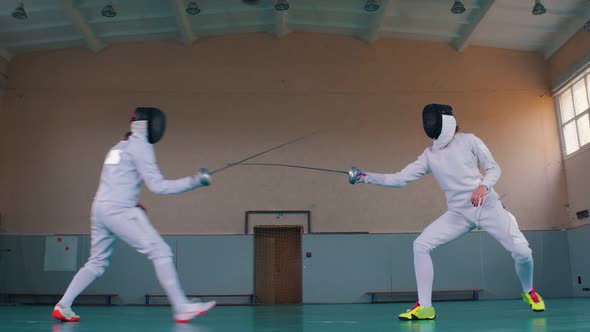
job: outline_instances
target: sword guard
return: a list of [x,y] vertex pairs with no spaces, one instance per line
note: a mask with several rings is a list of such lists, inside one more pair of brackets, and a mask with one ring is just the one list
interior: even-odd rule
[[208,170],[204,168],[201,168],[198,173],[199,180],[202,186],[209,186],[211,183],[211,178],[210,174]]
[[360,175],[364,173],[358,168],[353,166],[348,172],[348,179],[350,184],[357,184],[360,177]]

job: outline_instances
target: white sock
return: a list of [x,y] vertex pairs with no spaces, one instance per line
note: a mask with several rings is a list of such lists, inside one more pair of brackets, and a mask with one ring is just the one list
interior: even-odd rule
[[419,250],[414,250],[414,261],[415,273],[417,284],[418,296],[420,305],[426,308],[432,306],[432,289],[434,274],[432,261],[431,257],[429,253],[425,253]]
[[157,277],[161,286],[166,293],[171,304],[176,311],[183,305],[189,302],[180,286],[180,285],[175,267],[171,258],[166,257],[164,258],[158,258],[153,261]]
[[90,285],[97,277],[91,268],[84,266],[77,273],[72,280],[66,291],[64,295],[58,304],[65,308],[70,308],[72,304],[76,297]]
[[523,292],[528,293],[532,290],[533,286],[533,274],[534,266],[532,257],[529,257],[525,260],[515,260],[515,267],[516,273],[521,283]]

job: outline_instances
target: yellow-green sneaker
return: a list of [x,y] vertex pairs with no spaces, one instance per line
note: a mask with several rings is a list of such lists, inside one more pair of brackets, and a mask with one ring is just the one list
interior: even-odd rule
[[522,293],[523,301],[526,303],[528,303],[533,311],[540,312],[545,310],[545,305],[542,297],[537,293],[536,292],[534,288],[528,293]]
[[434,307],[426,308],[422,306],[417,302],[413,307],[406,312],[399,315],[398,318],[401,320],[433,320],[436,316]]

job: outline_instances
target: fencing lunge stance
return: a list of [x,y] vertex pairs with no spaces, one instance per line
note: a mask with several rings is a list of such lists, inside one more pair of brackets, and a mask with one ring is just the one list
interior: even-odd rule
[[208,186],[211,181],[210,176],[206,170],[200,169],[196,175],[174,180],[164,180],[157,164],[153,145],[161,139],[165,131],[166,124],[164,112],[156,108],[140,107],[135,110],[131,122],[131,135],[114,146],[108,153],[105,159],[99,186],[93,204],[91,214],[91,248],[89,260],[74,277],[64,295],[52,311],[52,317],[64,321],[77,321],[81,318],[70,309],[75,298],[97,278],[103,274],[108,266],[114,249],[113,245],[117,237],[148,257],[152,261],[160,284],[165,291],[173,309],[173,319],[177,322],[187,322],[215,307],[216,301],[203,303],[189,301],[181,288],[173,261],[173,255],[170,248],[151,224],[143,209],[138,204],[138,197],[143,181],[152,192],[159,194],[176,194],[192,190],[202,186]]
[[[398,173],[390,174],[369,173],[357,170],[351,183],[364,183],[389,187],[400,188],[431,172],[446,196],[448,211],[429,225],[413,243],[415,276],[417,281],[418,301],[410,310],[399,315],[400,320],[413,320],[436,319],[435,310],[431,302],[434,273],[430,252],[439,246],[449,242],[474,229],[479,228],[491,234],[506,250],[510,251],[514,260],[516,273],[521,282],[523,300],[528,303],[533,311],[545,311],[545,305],[541,296],[537,294],[533,286],[533,265],[532,252],[526,239],[519,229],[514,216],[504,208],[493,187],[500,177],[501,171],[484,142],[474,135],[459,132],[451,106],[438,104],[429,104],[423,110],[423,126],[427,135],[434,140],[432,146],[425,149],[415,162],[408,165]],[[485,169],[485,176],[480,173],[479,164]]]

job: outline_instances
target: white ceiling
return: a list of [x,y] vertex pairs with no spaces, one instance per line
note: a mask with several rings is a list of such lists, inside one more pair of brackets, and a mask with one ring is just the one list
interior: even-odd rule
[[452,0],[378,0],[381,8],[375,12],[368,12],[363,9],[366,0],[289,0],[289,11],[276,11],[273,6],[276,0],[260,0],[258,5],[248,5],[239,0],[197,0],[202,13],[192,16],[184,12],[189,0],[112,0],[118,16],[111,18],[102,17],[100,11],[110,1],[104,0],[23,0],[28,19],[16,20],[10,15],[17,5],[18,0],[0,0],[0,55],[8,59],[18,54],[41,50],[76,47],[87,47],[97,52],[113,43],[156,40],[177,40],[189,46],[198,37],[247,32],[269,32],[280,38],[294,31],[322,32],[354,36],[370,44],[380,38],[397,38],[446,42],[461,51],[470,45],[475,45],[542,52],[548,58],[590,19],[590,0],[541,0],[547,9],[547,14],[536,16],[530,14],[535,0],[462,0],[467,10],[462,14],[451,14]]

